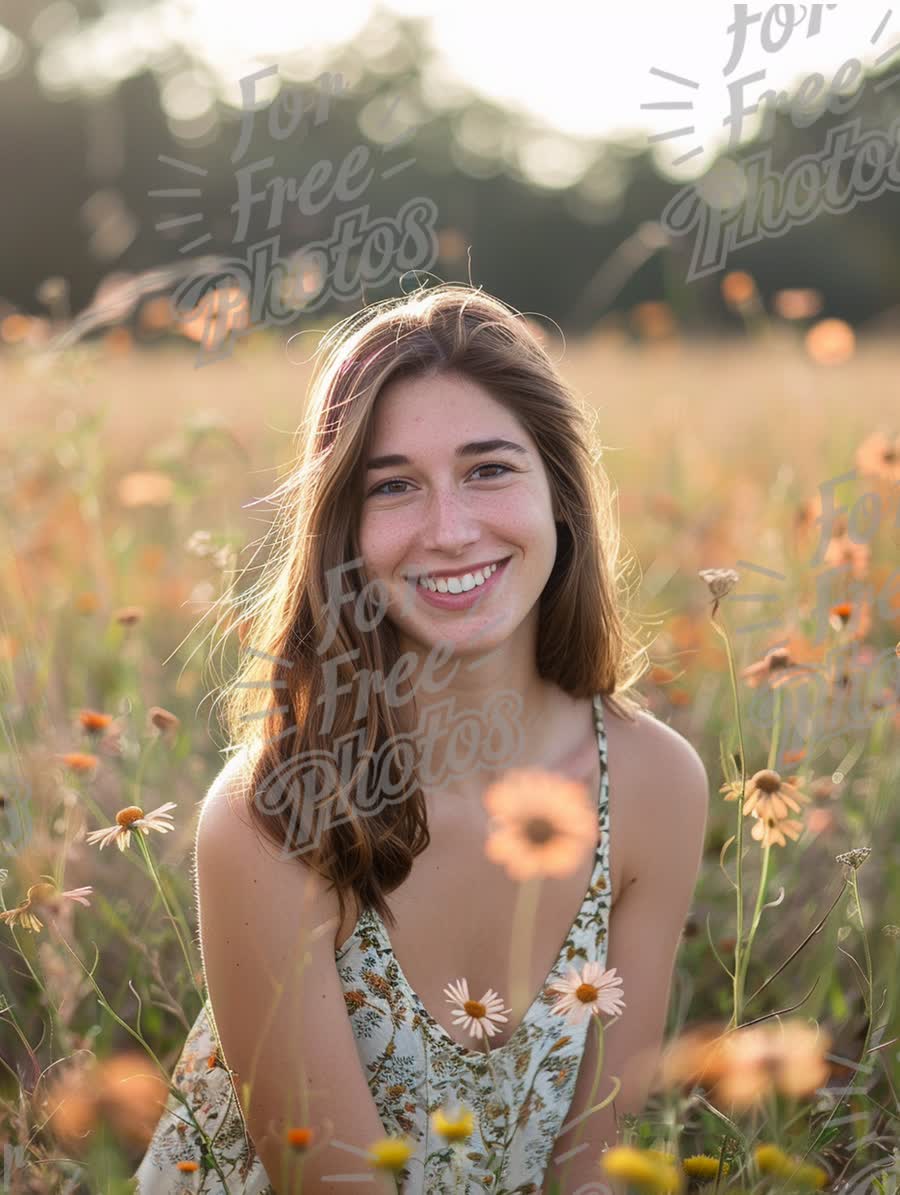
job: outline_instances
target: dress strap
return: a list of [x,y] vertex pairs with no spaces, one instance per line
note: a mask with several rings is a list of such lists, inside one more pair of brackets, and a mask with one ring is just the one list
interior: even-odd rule
[[594,714],[594,723],[601,765],[601,778],[599,798],[602,812],[608,800],[608,770],[606,730],[602,694],[594,694],[592,701]]

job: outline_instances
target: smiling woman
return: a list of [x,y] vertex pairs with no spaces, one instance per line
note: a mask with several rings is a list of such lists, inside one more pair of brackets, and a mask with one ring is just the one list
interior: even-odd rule
[[[275,551],[238,606],[244,660],[227,696],[228,728],[237,751],[204,800],[196,844],[197,896],[207,998],[174,1072],[174,1091],[138,1173],[142,1195],[178,1190],[178,1167],[200,1169],[198,1192],[332,1192],[371,1182],[372,1165],[387,1167],[403,1192],[540,1192],[562,1157],[580,1153],[572,1177],[585,1182],[618,1129],[611,1109],[595,1115],[595,1079],[622,1084],[615,1112],[641,1111],[662,1031],[676,946],[700,862],[707,780],[694,748],[644,712],[634,693],[644,653],[627,627],[607,481],[591,448],[584,411],[521,316],[477,289],[451,284],[369,307],[327,335],[296,467],[276,492]],[[600,1015],[623,1021],[610,1033],[606,1072],[596,1075]],[[567,1136],[575,1119],[588,1134],[573,1146]]]

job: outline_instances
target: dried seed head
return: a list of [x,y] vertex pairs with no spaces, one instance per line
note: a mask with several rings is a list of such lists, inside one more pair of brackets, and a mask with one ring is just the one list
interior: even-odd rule
[[732,569],[706,569],[700,570],[699,575],[706,583],[712,596],[718,601],[730,592],[740,579],[739,573]]
[[871,848],[865,847],[854,848],[849,851],[836,856],[836,861],[847,866],[851,867],[854,871],[858,869],[871,853]]

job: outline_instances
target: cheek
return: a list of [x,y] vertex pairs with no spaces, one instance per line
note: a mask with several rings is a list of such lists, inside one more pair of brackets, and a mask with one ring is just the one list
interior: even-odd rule
[[393,512],[389,517],[386,513],[380,517],[376,515],[364,517],[360,524],[358,539],[361,553],[366,564],[376,568],[384,566],[390,567],[394,560],[407,553],[410,540],[415,531],[416,521],[400,512]]

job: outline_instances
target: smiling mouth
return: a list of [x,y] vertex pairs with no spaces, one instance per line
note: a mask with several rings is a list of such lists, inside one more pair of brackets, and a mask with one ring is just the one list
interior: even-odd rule
[[462,574],[450,576],[438,574],[424,574],[417,577],[407,577],[409,583],[435,593],[459,594],[469,592],[484,585],[511,557],[504,557],[483,568]]

